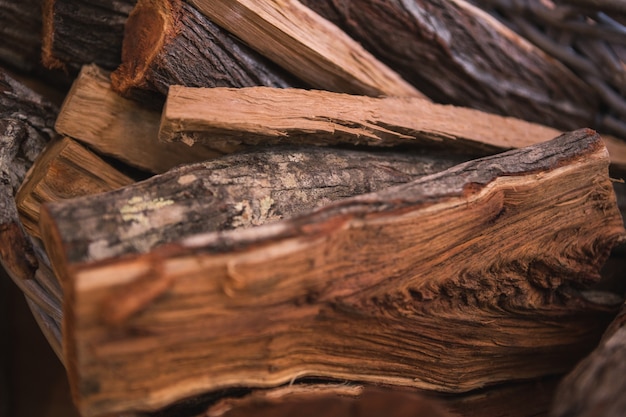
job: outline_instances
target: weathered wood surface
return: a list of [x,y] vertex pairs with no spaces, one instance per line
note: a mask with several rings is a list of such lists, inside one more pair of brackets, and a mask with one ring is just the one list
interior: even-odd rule
[[28,171],[15,197],[16,203],[22,224],[31,235],[40,238],[39,225],[39,214],[41,205],[48,202],[59,201],[81,196],[101,193],[132,184],[134,180],[120,172],[83,146],[69,138],[66,137],[53,141],[44,149]]
[[[345,199],[302,216],[254,228],[202,234],[141,254],[94,262],[73,261],[72,249],[57,243],[69,238],[53,227],[47,227],[46,248],[63,248],[67,301],[65,310],[66,348],[71,383],[79,409],[86,417],[129,410],[155,409],[190,395],[230,386],[272,386],[305,376],[323,376],[460,392],[495,383],[566,371],[593,346],[617,307],[592,302],[578,292],[598,279],[600,269],[612,246],[626,235],[607,173],[609,159],[599,137],[585,129],[565,135],[550,142],[467,163],[405,184],[367,195]],[[159,363],[158,378],[153,374],[154,364]],[[128,212],[140,217],[144,209]]]
[[624,304],[619,315],[615,319],[605,333],[599,346],[572,371],[563,380],[559,386],[550,415],[554,417],[608,417],[626,415],[626,398],[624,394],[626,390],[626,381],[624,377],[626,373],[626,304]]
[[180,0],[139,0],[127,21],[122,54],[122,64],[112,75],[113,88],[125,96],[145,101],[155,96],[141,90],[157,92],[165,96],[171,84],[194,87],[244,87],[257,85],[286,88],[305,85],[284,70],[244,44],[238,39],[212,22],[192,6]]
[[28,169],[49,140],[55,135],[52,128],[58,109],[42,97],[10,77],[0,70],[0,264],[22,292],[46,315],[41,317],[42,331],[57,354],[61,356],[60,329],[61,315],[59,301],[56,297],[58,285],[49,270],[47,257],[39,245],[26,234],[20,222],[14,198],[21,183]]
[[302,0],[306,5],[335,23],[434,101],[475,108],[569,130],[593,126],[598,108],[597,95],[591,87],[583,82],[564,66],[484,12],[462,0],[375,1],[331,0]]
[[[159,136],[162,141],[181,141],[188,144],[201,143],[217,152],[233,152],[255,144],[302,143],[321,145],[343,143],[376,146],[410,145],[452,148],[468,151],[492,152],[536,144],[556,137],[560,133],[554,129],[513,118],[504,117],[466,108],[435,104],[416,98],[375,98],[320,91],[255,87],[238,89],[220,88],[191,88],[172,86],[162,114]],[[626,143],[606,136],[605,141],[614,164],[626,167]]]
[[68,94],[62,107],[55,125],[56,131],[85,143],[103,154],[112,156],[130,165],[155,173],[159,173],[181,164],[195,162],[213,158],[222,154],[200,146],[190,147],[184,144],[163,143],[157,139],[161,113],[141,106],[133,101],[121,97],[112,90],[108,73],[96,66],[90,65],[83,68]]
[[340,29],[296,0],[191,0],[187,1],[212,21],[229,31],[250,46],[314,88],[332,91],[378,96],[382,95],[424,97],[422,93],[402,79],[399,75],[379,61]]
[[49,244],[72,264],[118,257],[135,253],[145,253],[162,244],[172,242],[193,234],[257,226],[297,215],[336,200],[408,182],[420,176],[442,171],[470,157],[383,152],[379,154],[361,151],[324,148],[278,147],[230,155],[219,159],[192,165],[185,165],[131,186],[108,193],[50,205],[45,208],[47,221],[42,225],[60,230],[59,240]]
[[125,21],[137,0],[43,0],[43,38],[42,55],[43,63],[49,68],[60,68],[76,73],[85,64],[95,64],[110,70],[114,69],[121,63],[121,52]]

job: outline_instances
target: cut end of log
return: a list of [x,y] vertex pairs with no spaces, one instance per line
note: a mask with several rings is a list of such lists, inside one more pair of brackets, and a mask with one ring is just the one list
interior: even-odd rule
[[181,7],[181,0],[171,0],[159,2],[151,0],[139,1],[129,16],[126,26],[122,54],[122,63],[118,69],[111,74],[112,88],[126,97],[131,89],[145,87],[146,79],[145,74],[162,47],[175,32],[176,16],[179,12]]

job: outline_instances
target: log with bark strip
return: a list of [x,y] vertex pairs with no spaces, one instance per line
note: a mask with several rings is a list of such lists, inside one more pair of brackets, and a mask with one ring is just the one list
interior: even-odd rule
[[[304,83],[244,44],[238,39],[212,22],[188,3],[180,0],[139,0],[127,21],[122,52],[122,65],[112,74],[113,88],[124,96],[145,102],[155,98],[155,92],[164,97],[170,85],[182,85],[194,87],[230,87],[265,86],[282,88],[304,86]],[[157,102],[162,102],[162,97],[156,97]]]
[[531,121],[567,130],[593,126],[598,108],[598,99],[594,90],[560,63],[517,35],[495,19],[464,0],[422,0],[412,1],[390,0],[377,1],[371,0],[303,0],[303,3],[335,23],[434,101],[470,107]]
[[[85,416],[157,408],[199,392],[234,386],[271,386],[306,376],[326,376],[459,392],[499,382],[562,372],[591,349],[619,306],[604,302],[585,290],[599,278],[599,270],[613,245],[626,237],[608,175],[608,155],[598,135],[584,129],[559,137],[553,141],[474,161],[388,189],[339,201],[290,219],[243,230],[227,230],[196,235],[146,252],[93,260],[78,246],[68,244],[77,229],[56,221],[61,204],[50,205],[42,214],[44,241],[65,281],[65,340],[70,379],[78,407]],[[154,197],[148,201],[128,195],[116,203],[118,217],[126,217],[139,228],[150,224],[146,212],[156,206],[169,206],[172,202]],[[201,186],[202,178],[192,174],[179,177],[180,185]],[[103,237],[87,247],[92,250],[108,242]],[[160,224],[154,222],[153,231],[158,237]],[[155,362],[159,364],[158,378],[153,372]],[[161,219],[176,217],[176,210]]]
[[[334,93],[326,91],[286,90],[257,87],[236,89],[220,88],[188,88],[173,85],[162,114],[159,136],[162,141],[182,141],[190,145],[201,143],[217,152],[230,153],[254,144],[305,143],[318,145],[341,144],[380,146],[408,145],[433,148],[439,147],[466,152],[494,153],[499,150],[522,147],[548,140],[559,134],[554,129],[512,118],[508,118],[471,109],[434,104],[417,98],[375,98]],[[626,143],[613,138],[604,138],[613,163],[626,168]]]

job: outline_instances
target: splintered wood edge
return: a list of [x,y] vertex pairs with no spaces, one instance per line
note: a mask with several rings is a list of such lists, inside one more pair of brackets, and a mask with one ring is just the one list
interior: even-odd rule
[[126,23],[122,52],[122,64],[111,74],[112,88],[122,95],[127,95],[131,89],[146,87],[145,74],[161,51],[163,47],[170,39],[176,35],[177,15],[182,7],[181,0],[168,0],[164,1],[146,0],[139,0],[131,12]]
[[[415,210],[427,213],[466,204],[471,200],[478,199],[515,179],[534,178],[550,179],[575,172],[583,166],[594,166],[598,169],[608,169],[607,152],[598,135],[589,130],[582,130],[555,139],[559,154],[554,149],[545,155],[546,145],[533,146],[521,151],[511,151],[499,156],[469,162],[438,174],[434,174],[417,181],[380,192],[348,199],[331,205],[304,216],[251,229],[194,236],[173,244],[166,245],[147,254],[80,264],[63,266],[70,277],[66,284],[66,360],[73,391],[79,405],[87,415],[97,415],[96,409],[101,405],[89,404],[88,398],[81,398],[80,390],[81,376],[77,367],[76,343],[73,339],[74,315],[77,294],[95,291],[108,287],[133,283],[138,277],[153,274],[158,270],[176,276],[203,266],[208,266],[227,256],[237,256],[248,249],[255,252],[246,255],[246,260],[254,262],[260,256],[288,254],[295,250],[302,250],[308,243],[339,229],[360,227],[360,223],[381,224],[393,217],[409,215]],[[196,394],[208,388],[188,381],[175,389],[162,387],[152,390],[149,399],[141,400],[142,406],[159,407],[185,396]],[[294,378],[293,371],[288,368],[268,376],[251,378],[248,383],[261,386],[269,386],[286,382]],[[429,382],[386,376],[386,383],[434,388]],[[608,228],[606,237],[611,243],[624,238],[624,225],[620,222]],[[316,371],[315,375],[342,378],[352,377],[339,371],[328,376],[323,371]],[[229,285],[244,288],[250,283],[240,277]],[[439,180],[446,191],[444,195],[428,184]],[[45,240],[47,245],[58,245],[58,239]],[[242,382],[221,379],[222,384]],[[303,376],[310,374],[301,369],[297,375]],[[372,381],[381,381],[381,377],[372,376]],[[368,377],[358,374],[361,380],[368,381]],[[205,254],[206,259],[195,259]],[[460,172],[469,173],[461,178]]]
[[56,0],[43,0],[42,7],[42,62],[45,67],[49,69],[60,69],[66,71],[67,69],[66,64],[56,57],[53,52],[55,37],[54,10]]
[[316,88],[376,96],[380,95],[426,97],[391,69],[377,59],[335,25],[295,0],[282,1],[266,0],[257,3],[248,0],[226,1],[191,0],[190,3],[208,18],[244,41],[252,48]]

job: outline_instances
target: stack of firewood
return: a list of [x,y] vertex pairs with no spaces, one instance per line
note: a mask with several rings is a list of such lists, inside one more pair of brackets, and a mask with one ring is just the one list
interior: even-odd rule
[[[0,91],[0,259],[7,272],[26,295],[45,335],[65,365],[76,405],[83,416],[318,415],[539,415],[551,408],[554,416],[615,415],[626,412],[622,396],[626,349],[622,307],[625,291],[621,258],[626,232],[622,218],[626,145],[623,140],[589,129],[620,125],[606,123],[606,98],[585,78],[465,0],[365,1],[51,0],[24,2],[2,0]],[[538,395],[519,381],[543,381],[542,394]],[[587,355],[585,361],[563,380],[555,397],[553,385]],[[61,107],[50,91],[62,92]]]

